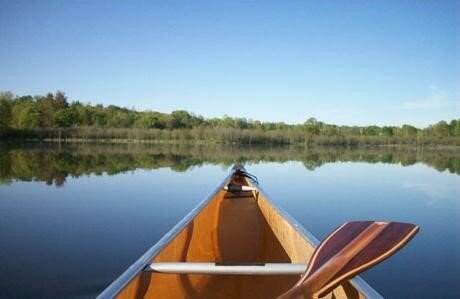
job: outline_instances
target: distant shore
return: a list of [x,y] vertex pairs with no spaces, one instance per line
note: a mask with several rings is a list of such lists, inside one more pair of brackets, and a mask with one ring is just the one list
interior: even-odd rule
[[400,151],[401,150],[418,151],[422,150],[443,152],[447,151],[460,153],[460,144],[459,140],[450,141],[449,140],[438,143],[432,140],[414,140],[410,142],[398,140],[379,140],[363,138],[341,139],[337,143],[337,139],[331,140],[311,140],[307,143],[302,142],[292,143],[287,142],[283,143],[276,142],[264,143],[246,143],[235,140],[231,142],[213,139],[209,140],[185,139],[149,139],[127,138],[87,138],[67,137],[63,133],[61,137],[36,137],[30,136],[12,137],[0,139],[0,144],[7,147],[28,144],[34,146],[42,144],[56,145],[63,144],[87,145],[104,146],[128,145],[151,146],[175,146],[198,147],[216,147],[269,148],[298,148],[313,149],[317,148],[344,149],[379,149],[387,151],[392,150]]
[[104,142],[192,143],[201,144],[279,145],[291,145],[308,147],[315,146],[460,146],[460,118],[448,121],[442,120],[425,128],[418,128],[408,124],[397,126],[379,126],[375,125],[359,126],[338,125],[326,123],[310,117],[304,123],[292,124],[281,122],[269,122],[237,117],[208,118],[181,110],[164,113],[156,111],[140,111],[111,105],[107,106],[99,105],[83,104],[77,101],[69,102],[64,93],[58,90],[55,94],[50,93],[40,96],[16,96],[9,92],[0,92],[0,139],[4,140],[15,139],[42,140],[60,142],[87,142],[91,141]]
[[460,149],[460,137],[429,137],[371,136],[351,136],[333,135],[329,136],[302,134],[295,134],[289,131],[285,132],[281,131],[258,132],[254,130],[231,129],[219,130],[211,128],[166,130],[168,129],[94,128],[88,127],[87,128],[25,129],[10,130],[0,138],[1,142],[9,141],[14,142],[28,141],[39,142],[72,143],[136,143],[169,144],[226,145],[283,146],[297,146],[304,147],[327,146],[352,147],[424,147]]

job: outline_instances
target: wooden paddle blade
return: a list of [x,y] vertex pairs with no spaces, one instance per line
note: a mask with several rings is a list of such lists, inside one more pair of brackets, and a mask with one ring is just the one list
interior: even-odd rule
[[310,260],[309,265],[305,273],[293,288],[278,298],[316,298],[331,291],[341,283],[355,276],[361,272],[384,260],[393,254],[405,245],[418,231],[419,227],[413,224],[393,222],[356,221],[343,224],[332,233],[317,247]]

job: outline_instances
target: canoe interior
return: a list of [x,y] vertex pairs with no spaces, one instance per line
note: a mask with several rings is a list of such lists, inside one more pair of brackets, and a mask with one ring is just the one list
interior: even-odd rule
[[[195,218],[168,243],[150,262],[199,262],[244,263],[283,262],[306,263],[314,250],[313,245],[287,221],[278,212],[263,195],[252,191],[232,193],[222,190],[215,195]],[[149,272],[141,272],[122,289],[116,298],[274,298],[286,291],[299,279],[299,275],[270,275],[266,276],[232,275],[164,274]],[[366,298],[349,283],[345,283],[324,298]],[[232,178],[238,184],[248,184],[245,178]]]

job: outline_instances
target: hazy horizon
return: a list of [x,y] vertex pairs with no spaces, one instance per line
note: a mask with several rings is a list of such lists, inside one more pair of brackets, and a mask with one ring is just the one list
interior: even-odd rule
[[264,121],[300,123],[311,117],[327,123],[342,125],[395,125],[409,124],[422,128],[442,120],[449,121],[460,117],[460,1],[426,2],[413,1],[397,2],[376,1],[347,3],[335,1],[320,3],[260,1],[226,2],[198,1],[190,3],[180,1],[121,3],[109,1],[37,2],[0,0],[0,63],[3,69],[0,73],[0,90],[22,95],[44,94],[49,91],[63,90],[70,100],[85,103],[110,105],[169,113],[174,110],[185,110],[208,118],[230,116]]

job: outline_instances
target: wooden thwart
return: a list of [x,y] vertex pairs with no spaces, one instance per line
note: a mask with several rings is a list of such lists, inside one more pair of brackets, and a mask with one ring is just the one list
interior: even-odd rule
[[306,270],[308,264],[278,263],[267,263],[245,264],[230,264],[198,262],[169,262],[171,263],[163,262],[158,263],[152,263],[145,268],[144,271],[149,272],[177,274],[197,274],[220,275],[302,275]]

